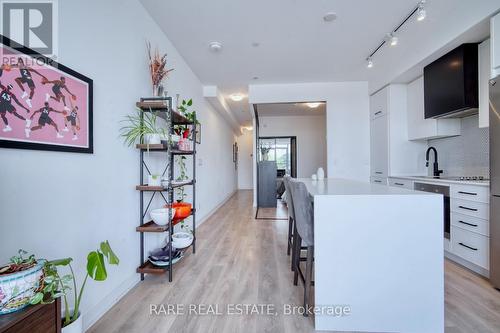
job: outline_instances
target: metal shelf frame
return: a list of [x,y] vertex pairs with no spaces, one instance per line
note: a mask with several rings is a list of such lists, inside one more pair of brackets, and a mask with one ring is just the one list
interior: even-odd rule
[[[183,186],[192,186],[192,224],[193,242],[191,246],[194,255],[196,252],[196,134],[196,120],[191,122],[187,119],[175,111],[172,106],[172,97],[155,97],[151,98],[141,98],[137,105],[143,112],[153,112],[156,114],[161,114],[161,118],[165,120],[167,124],[168,142],[171,142],[171,138],[174,133],[174,125],[180,125],[191,126],[193,151],[180,151],[170,146],[170,144],[155,145],[150,149],[142,142],[136,146],[140,152],[140,185],[136,187],[140,192],[140,227],[145,225],[144,219],[154,198],[157,193],[161,196],[165,203],[170,207],[174,202],[174,189]],[[146,188],[144,182],[145,170],[149,176],[151,172],[144,159],[144,152],[156,151],[168,154],[166,164],[162,174],[163,178],[168,171],[169,185],[165,188],[160,187]],[[141,274],[141,280],[144,280],[145,274],[163,273],[168,271],[168,278],[170,283],[173,278],[172,251],[172,238],[174,223],[169,209],[169,223],[165,229],[169,236],[169,267],[158,267],[157,271],[145,258],[144,235],[145,231],[140,231],[140,265],[136,271]],[[181,185],[177,184],[173,184],[174,179],[175,155],[183,155],[192,156],[192,179]],[[145,192],[152,193],[145,207]],[[139,228],[139,230],[144,230],[144,228]]]

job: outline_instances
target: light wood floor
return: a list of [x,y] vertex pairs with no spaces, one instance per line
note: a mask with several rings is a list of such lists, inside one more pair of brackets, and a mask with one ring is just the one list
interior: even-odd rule
[[[201,225],[197,232],[198,240],[196,255],[189,254],[175,266],[173,283],[169,283],[166,276],[150,276],[134,288],[124,297],[88,331],[93,333],[134,332],[314,332],[313,319],[295,315],[261,316],[257,315],[241,316],[212,315],[154,316],[149,315],[150,304],[207,304],[220,304],[221,308],[227,304],[237,303],[260,304],[275,304],[280,311],[283,303],[302,304],[302,286],[293,286],[286,248],[287,221],[254,220],[254,211],[251,206],[252,196],[251,191],[240,191],[207,221]],[[447,260],[445,268],[445,317],[446,333],[500,333],[500,293],[492,289],[487,281]]]

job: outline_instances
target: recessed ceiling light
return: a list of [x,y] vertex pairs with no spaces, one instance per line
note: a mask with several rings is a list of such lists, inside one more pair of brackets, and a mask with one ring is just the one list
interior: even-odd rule
[[372,68],[373,66],[373,62],[370,56],[367,60],[367,68]]
[[241,94],[237,94],[239,93],[230,95],[230,97],[233,101],[238,102],[242,100],[243,100],[244,96]]
[[326,22],[330,22],[334,21],[337,17],[337,14],[334,12],[330,12],[326,13],[323,17],[323,20]]
[[223,46],[222,45],[220,42],[214,41],[209,43],[209,48],[212,52],[217,53],[221,51]]
[[307,106],[312,109],[317,108],[318,108],[321,103],[319,102],[309,102],[311,103],[306,103]]

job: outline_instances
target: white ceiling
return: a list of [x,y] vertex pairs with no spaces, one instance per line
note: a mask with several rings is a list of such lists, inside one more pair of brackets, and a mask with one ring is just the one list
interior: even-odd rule
[[[234,92],[246,93],[248,84],[271,83],[286,83],[364,80],[370,82],[370,90],[373,91],[399,77],[437,52],[441,52],[455,39],[482,21],[500,8],[499,0],[427,0],[427,18],[421,22],[410,20],[399,33],[399,45],[395,47],[383,47],[374,58],[375,66],[371,69],[366,68],[365,58],[379,43],[386,33],[392,30],[417,4],[418,0],[380,0],[376,1],[356,0],[258,0],[246,1],[224,0],[199,1],[194,0],[172,1],[140,0],[205,86],[215,84],[226,97]],[[227,101],[237,119],[244,124],[251,119],[248,100],[237,102]],[[210,53],[208,45],[212,40],[223,43],[223,50],[219,53]],[[338,18],[334,21],[326,24],[321,17],[329,11],[337,12]],[[472,35],[469,39],[485,38],[483,29],[480,34]],[[258,47],[252,46],[255,42],[259,43]]]
[[293,116],[326,116],[326,103],[322,103],[316,108],[312,108],[308,107],[306,103],[270,103],[266,104],[257,104],[257,111],[259,117],[270,117]]

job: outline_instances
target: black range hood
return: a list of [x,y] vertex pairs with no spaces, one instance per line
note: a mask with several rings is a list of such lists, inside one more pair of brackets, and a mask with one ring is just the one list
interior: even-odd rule
[[458,118],[467,116],[478,113],[478,43],[469,43],[463,44],[432,63],[424,67],[424,94],[425,118]]

